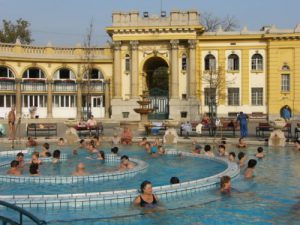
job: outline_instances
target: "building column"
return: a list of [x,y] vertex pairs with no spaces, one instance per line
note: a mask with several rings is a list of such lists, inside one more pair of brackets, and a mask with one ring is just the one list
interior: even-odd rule
[[195,40],[190,40],[188,41],[189,45],[189,57],[188,66],[189,72],[187,77],[188,81],[187,83],[189,86],[188,91],[189,89],[188,96],[190,98],[195,98],[196,96],[196,47],[197,41]]
[[110,118],[111,103],[110,100],[110,79],[109,79],[105,81],[105,118]]
[[131,98],[138,98],[138,66],[138,46],[139,42],[137,41],[132,41],[130,42],[131,46]]
[[170,41],[171,47],[171,98],[174,99],[178,99],[179,97],[179,92],[178,69],[178,48],[179,40],[172,40]]
[[77,84],[77,117],[79,120],[82,116],[82,81],[78,81]]
[[16,84],[16,117],[19,118],[22,116],[22,111],[21,104],[22,106],[21,99],[21,79],[17,79],[15,80]]
[[53,84],[51,80],[48,80],[47,85],[48,98],[47,101],[47,118],[51,118],[53,117],[52,112],[52,101],[53,103],[52,96],[52,86]]
[[113,81],[114,85],[113,90],[114,90],[113,94],[113,98],[121,98],[122,96],[121,78],[122,80],[121,71],[121,41],[117,41],[115,42],[114,43],[114,68],[113,66],[114,72],[113,76],[114,80]]

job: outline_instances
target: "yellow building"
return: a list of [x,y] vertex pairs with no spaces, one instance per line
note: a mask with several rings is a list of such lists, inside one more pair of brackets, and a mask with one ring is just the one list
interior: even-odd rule
[[[155,119],[196,120],[204,113],[209,112],[208,105],[216,102],[218,115],[226,117],[241,111],[248,113],[259,112],[267,114],[271,117],[278,117],[283,106],[288,105],[294,117],[298,117],[300,109],[300,42],[300,26],[290,30],[280,30],[273,26],[263,28],[259,31],[249,31],[245,28],[237,32],[225,32],[220,29],[216,32],[206,32],[202,25],[197,11],[172,11],[169,16],[150,16],[147,12],[140,16],[139,12],[134,11],[128,13],[114,12],[112,25],[106,28],[112,39],[112,45],[88,50],[79,46],[72,48],[60,48],[49,45],[41,47],[17,44],[0,44],[0,117],[6,117],[11,105],[16,103],[18,116],[29,117],[36,106],[36,116],[47,118],[78,118],[87,114],[87,105],[91,104],[91,113],[97,118],[110,118],[114,120],[139,120],[140,116],[133,111],[139,107],[137,101],[145,89],[149,92],[150,106],[156,110],[148,117]],[[92,71],[89,79],[87,71]]]

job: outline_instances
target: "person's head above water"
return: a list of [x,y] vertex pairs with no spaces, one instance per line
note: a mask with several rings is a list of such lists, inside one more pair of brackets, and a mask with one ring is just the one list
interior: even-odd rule
[[255,168],[255,167],[257,163],[258,162],[254,159],[250,159],[248,162],[248,168]]
[[143,194],[147,194],[152,193],[152,183],[150,181],[146,180],[142,182],[140,186],[140,192]]
[[176,184],[180,183],[180,181],[178,177],[171,177],[170,182],[170,184]]

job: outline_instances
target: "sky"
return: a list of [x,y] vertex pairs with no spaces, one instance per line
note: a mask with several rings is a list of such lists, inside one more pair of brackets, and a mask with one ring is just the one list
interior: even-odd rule
[[83,43],[90,23],[93,21],[94,26],[93,39],[93,45],[101,46],[111,39],[106,33],[105,27],[110,26],[112,22],[111,17],[112,12],[117,11],[130,12],[128,11],[137,10],[141,12],[147,11],[151,14],[159,15],[161,8],[169,13],[173,9],[182,10],[197,9],[200,13],[205,12],[213,13],[215,16],[222,17],[229,15],[236,17],[241,28],[247,26],[249,30],[258,30],[265,25],[275,24],[278,28],[294,28],[300,21],[300,15],[299,11],[300,5],[300,0],[0,0],[0,20],[10,20],[14,21],[19,18],[23,18],[31,23],[30,27],[34,41],[33,45],[45,45],[50,42],[55,46],[74,46],[79,43]]

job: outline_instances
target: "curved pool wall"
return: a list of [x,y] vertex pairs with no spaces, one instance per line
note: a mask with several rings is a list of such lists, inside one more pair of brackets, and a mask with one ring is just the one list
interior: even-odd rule
[[[125,171],[119,171],[107,172],[99,174],[95,174],[83,176],[20,176],[0,175],[0,182],[17,183],[26,183],[49,184],[68,184],[83,183],[102,182],[112,180],[122,179],[132,177],[139,173],[143,172],[148,168],[148,164],[141,160],[133,158],[129,159],[137,165],[133,168]],[[105,162],[120,162],[120,157],[108,153],[105,157]],[[10,165],[10,162],[4,162],[0,164],[0,167],[6,167]],[[52,158],[40,158],[44,162],[51,162]],[[63,154],[62,161],[67,159],[67,154]]]
[[[0,196],[0,199],[22,207],[31,208],[58,208],[69,207],[80,208],[101,205],[124,204],[128,204],[132,202],[139,193],[137,189],[131,189],[125,190],[103,192],[82,193],[70,194],[40,195],[4,195]],[[157,186],[153,188],[153,192],[161,199],[180,197],[196,192],[204,191],[209,189],[216,188],[220,181],[221,177],[226,175],[234,178],[238,176],[240,172],[239,166],[236,163],[230,162],[225,158],[213,157],[209,157],[202,155],[196,155],[185,152],[169,150],[165,154],[172,155],[178,155],[188,157],[193,157],[211,160],[225,165],[228,167],[222,172],[209,177],[181,183],[172,185]]]

